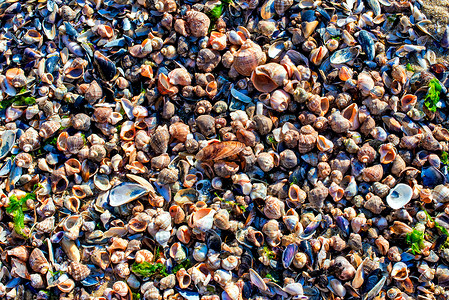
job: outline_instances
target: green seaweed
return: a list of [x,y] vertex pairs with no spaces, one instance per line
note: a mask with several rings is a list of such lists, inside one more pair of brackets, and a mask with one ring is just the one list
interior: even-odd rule
[[274,251],[270,250],[267,245],[264,245],[263,249],[265,253],[270,260],[275,259],[276,255]]
[[174,267],[171,272],[172,274],[176,274],[179,270],[184,268],[186,270],[191,267],[192,264],[191,263],[189,259],[187,259],[185,260]]
[[424,104],[429,110],[429,111],[436,112],[437,106],[436,107],[437,104],[440,100],[440,93],[442,89],[440,82],[436,78],[432,78],[429,83],[429,87],[427,93]]
[[0,101],[0,109],[5,109],[9,107],[13,104],[17,106],[28,106],[33,105],[36,103],[36,99],[33,97],[27,97],[23,95],[27,93],[27,92],[26,88],[22,88],[16,96],[9,98]]
[[421,253],[421,249],[424,248],[424,232],[414,229],[413,230],[413,231],[407,234],[405,239],[407,244],[411,246],[411,251],[413,254],[417,254]]
[[214,24],[220,17],[223,13],[225,8],[225,4],[228,5],[229,5],[234,1],[230,0],[221,0],[220,3],[221,4],[218,4],[212,9],[205,14],[210,18],[211,22],[210,28],[208,29],[211,29]]
[[159,274],[163,276],[168,276],[167,272],[166,271],[166,266],[160,263],[156,263],[154,264],[147,262],[138,263],[134,262],[131,268],[133,272],[144,277],[150,277],[154,275]]
[[140,293],[138,293],[132,292],[132,298],[133,300],[137,300],[141,299],[141,297]]
[[224,3],[221,3],[217,5],[212,9],[208,12],[207,13],[207,14],[211,21],[211,23],[215,23],[217,19],[221,16],[224,10]]
[[36,199],[36,195],[33,193],[28,193],[23,197],[19,199],[18,199],[16,195],[12,195],[9,199],[9,205],[10,206],[6,207],[6,212],[10,214],[12,216],[14,224],[14,228],[16,232],[26,238],[28,238],[28,236],[23,232],[24,226],[25,228],[24,221],[24,206],[29,199],[34,200]]
[[406,68],[407,72],[408,71],[414,72],[414,70],[410,63],[407,63]]
[[274,274],[274,275],[270,273],[268,273],[265,275],[265,279],[266,278],[276,283],[280,282],[279,274],[275,273]]
[[440,159],[442,164],[449,165],[448,153],[444,151],[442,151],[441,157]]

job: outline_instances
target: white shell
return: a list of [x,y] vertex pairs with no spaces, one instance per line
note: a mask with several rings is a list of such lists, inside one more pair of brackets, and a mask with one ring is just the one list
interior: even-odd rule
[[255,285],[255,286],[263,291],[266,291],[268,288],[264,281],[263,280],[257,272],[252,269],[249,270],[251,283]]
[[405,184],[400,183],[396,185],[393,189],[391,189],[389,194],[386,199],[387,203],[391,208],[395,209],[399,209],[403,207],[411,200],[413,193],[413,191],[411,187]]
[[142,186],[134,183],[125,182],[116,186],[110,191],[109,198],[109,204],[114,207],[122,205],[132,201],[148,193],[148,190]]

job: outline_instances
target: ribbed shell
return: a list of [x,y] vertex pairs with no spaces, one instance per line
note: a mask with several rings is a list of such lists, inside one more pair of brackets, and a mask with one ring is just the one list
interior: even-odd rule
[[67,271],[72,277],[75,281],[80,281],[84,279],[89,275],[91,271],[90,270],[87,266],[77,262],[74,261],[70,263],[70,264]]
[[28,152],[33,151],[40,147],[40,138],[38,132],[33,128],[31,127],[25,131],[20,137],[18,141],[19,145],[19,146],[23,151]]
[[166,153],[167,152],[170,135],[166,125],[162,126],[159,126],[151,137],[149,143],[154,152],[158,154]]
[[51,120],[43,123],[40,127],[39,134],[43,139],[47,139],[57,132],[61,126],[59,122]]
[[298,141],[298,151],[301,153],[306,153],[310,151],[315,147],[318,135],[318,133],[314,130],[312,126],[308,125],[301,127],[299,138]]
[[274,5],[275,10],[277,14],[282,16],[293,4],[293,0],[275,0]]
[[190,30],[190,34],[195,37],[202,37],[207,35],[210,24],[210,20],[208,16],[205,14],[201,12],[195,11],[191,10],[193,11],[188,11],[186,14],[187,19],[186,19],[188,26]]
[[241,47],[239,51],[235,54],[233,66],[238,73],[245,76],[250,76],[252,71],[260,64],[263,59],[263,53],[261,47],[250,40],[247,40]]

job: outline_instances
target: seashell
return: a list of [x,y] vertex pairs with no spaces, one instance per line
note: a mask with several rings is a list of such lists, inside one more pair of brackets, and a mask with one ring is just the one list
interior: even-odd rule
[[237,154],[245,148],[245,144],[239,142],[233,141],[222,142],[212,143],[200,150],[196,155],[197,160],[205,161],[209,161],[213,160],[214,161],[221,160],[226,158]]
[[177,205],[174,205],[169,208],[169,210],[170,214],[175,224],[180,224],[184,222],[185,220],[185,213],[181,207]]
[[191,85],[191,76],[185,68],[177,68],[173,70],[168,74],[169,82],[174,85],[179,85],[186,86]]
[[411,200],[413,192],[411,187],[405,184],[400,183],[390,190],[390,192],[386,199],[387,203],[391,208],[395,209],[399,209],[403,207]]
[[167,152],[170,135],[168,129],[166,125],[162,126],[158,126],[156,130],[151,136],[149,143],[153,151],[157,154],[162,154]]
[[139,184],[125,182],[116,186],[110,191],[109,196],[109,204],[114,207],[122,205],[132,201],[148,193],[148,190]]
[[206,245],[207,244],[197,242],[194,247],[193,253],[193,257],[196,261],[201,262],[206,260],[207,259],[207,255],[208,249]]
[[136,263],[150,262],[150,263],[154,261],[154,257],[152,252],[148,250],[144,249],[141,249],[136,252],[135,259]]
[[287,72],[283,66],[279,64],[273,63],[267,63],[269,64],[262,65],[255,68],[251,75],[251,80],[254,86],[258,91],[266,93],[272,92],[274,90],[278,87],[281,86],[281,87],[285,85],[287,80]]
[[309,58],[312,63],[317,66],[321,64],[323,60],[327,55],[329,51],[327,47],[325,46],[321,46],[317,48],[312,50],[310,53]]
[[128,223],[128,228],[134,232],[143,232],[146,230],[147,226],[147,221],[143,219],[140,219],[138,215],[137,217],[132,218]]
[[273,123],[271,119],[265,116],[261,115],[256,115],[255,117],[254,115],[253,121],[257,124],[255,124],[258,131],[261,135],[265,135],[271,132],[273,125]]
[[108,38],[108,39],[112,37],[114,33],[114,30],[110,26],[103,24],[98,25],[98,26],[96,31],[98,35],[99,35],[103,38]]
[[390,274],[390,276],[396,280],[401,281],[406,280],[409,274],[409,272],[408,268],[406,264],[402,262],[398,262],[394,264]]
[[102,269],[104,270],[108,267],[111,262],[110,256],[108,252],[106,250],[102,249],[96,249],[93,253],[91,257],[91,261]]
[[358,114],[358,108],[357,104],[353,103],[347,107],[342,111],[342,116],[347,119],[348,119],[351,125],[350,130],[356,130],[359,128],[360,124]]
[[317,142],[317,144],[316,144],[319,151],[324,152],[332,152],[333,150],[334,144],[324,136],[318,135]]
[[260,153],[257,158],[257,162],[260,168],[265,172],[269,172],[274,166],[275,165],[274,158],[270,153],[264,152],[262,153]]
[[183,268],[176,272],[176,278],[181,289],[184,289],[191,285],[191,277],[184,268]]
[[5,252],[9,256],[13,256],[20,260],[20,261],[25,262],[28,260],[28,253],[27,249],[23,246],[19,246]]
[[312,96],[307,103],[307,106],[311,112],[315,113],[316,115],[323,116],[326,114],[329,108],[329,101],[327,97],[324,97]]
[[38,248],[34,248],[30,255],[29,259],[29,263],[33,271],[34,271],[41,274],[46,274],[50,267],[50,266],[47,260],[42,251]]
[[357,86],[363,96],[368,96],[370,92],[374,87],[374,81],[370,74],[366,72],[363,72],[359,74],[357,80]]
[[235,54],[233,57],[233,66],[238,73],[244,76],[250,76],[253,70],[265,61],[264,53],[262,51],[261,47],[252,41],[247,39],[242,45],[239,50]]
[[235,269],[238,265],[239,264],[239,260],[236,256],[232,255],[229,256],[221,261],[221,267],[226,270],[231,271]]
[[210,20],[208,16],[205,14],[201,12],[191,10],[186,13],[186,21],[191,35],[195,37],[203,37],[207,35],[210,24]]
[[213,209],[209,208],[202,208],[197,211],[191,216],[191,221],[189,220],[194,227],[199,230],[204,232],[212,228],[215,213],[216,213]]
[[181,243],[174,243],[170,248],[169,253],[171,258],[172,258],[178,263],[186,259],[186,252],[183,247]]
[[353,279],[355,275],[356,271],[354,267],[349,262],[347,259],[341,256],[337,256],[331,263],[330,270],[332,270],[336,277],[341,280],[344,281]]
[[441,184],[436,186],[435,187],[432,192],[432,196],[434,200],[438,203],[444,203],[449,202],[449,188],[446,186]]
[[161,170],[157,178],[157,182],[161,184],[170,184],[175,182],[178,180],[179,172],[177,169],[163,168],[165,169]]
[[292,262],[293,264],[296,268],[301,269],[307,264],[307,256],[306,254],[302,252],[297,252],[299,253],[296,253]]
[[75,287],[75,282],[73,280],[69,279],[66,280],[62,282],[60,282],[56,285],[61,292],[66,293],[70,293]]
[[318,183],[316,187],[308,192],[308,197],[310,204],[314,207],[319,208],[323,207],[324,201],[328,195],[328,188],[325,187],[322,183]]
[[403,96],[400,101],[401,104],[401,108],[403,112],[407,112],[409,111],[416,105],[417,101],[417,95],[407,94]]
[[334,182],[333,181],[329,188],[329,190],[328,190],[330,195],[334,200],[334,201],[338,202],[339,201],[343,198],[344,194],[344,189],[339,186],[339,185]]
[[169,133],[171,137],[181,142],[185,142],[187,139],[188,134],[190,134],[190,127],[187,125],[181,122],[177,122],[175,123],[170,125],[169,129]]
[[41,289],[45,287],[42,276],[39,274],[30,274],[30,276],[31,286],[38,289]]
[[290,102],[290,95],[284,91],[282,90],[275,90],[272,94],[270,98],[270,104],[273,109],[279,112],[283,112],[287,109]]
[[25,168],[29,168],[33,160],[32,156],[28,153],[23,152],[18,154],[17,154],[15,158],[15,162],[18,167]]
[[165,277],[160,280],[160,289],[163,290],[167,289],[172,288],[175,286],[176,282],[176,278],[175,274],[171,274]]
[[274,8],[277,14],[281,16],[293,5],[293,1],[291,0],[275,0],[274,3]]
[[265,204],[263,210],[263,212],[268,219],[278,219],[284,215],[284,203],[277,198],[275,197],[270,196],[265,199]]
[[117,69],[114,62],[113,62],[108,58],[98,51],[94,51],[94,64],[96,68],[100,75],[104,80],[109,81],[115,78],[117,73]]
[[225,49],[227,45],[227,38],[226,34],[220,32],[214,31],[212,31],[210,35],[209,42],[209,43],[214,50],[220,51]]
[[392,144],[382,144],[379,150],[380,156],[380,162],[383,164],[388,164],[394,161],[395,161],[396,155],[396,150]]
[[361,49],[359,47],[361,46],[358,46],[354,47],[348,47],[335,51],[330,57],[330,63],[335,65],[339,65],[347,63],[355,59],[356,59],[359,54]]
[[301,204],[305,202],[307,196],[306,192],[299,188],[299,186],[295,184],[292,184],[289,188],[288,194],[289,202],[295,205],[297,205]]
[[59,122],[53,121],[47,121],[43,123],[40,125],[39,136],[43,138],[44,140],[49,138],[52,136],[59,130],[61,126]]
[[314,148],[317,141],[318,135],[318,133],[314,130],[312,126],[308,125],[304,125],[306,126],[301,127],[300,132],[298,143],[298,151],[301,153],[306,153],[310,151]]
[[357,153],[357,157],[360,162],[365,164],[369,164],[373,162],[374,161],[376,157],[376,153],[375,149],[370,146],[369,143],[365,143],[358,151]]
[[383,177],[383,169],[382,165],[378,164],[379,165],[374,165],[374,166],[363,169],[362,173],[362,177],[365,182],[380,182]]
[[90,270],[87,266],[82,264],[78,262],[72,261],[69,265],[67,269],[67,271],[72,278],[76,281],[80,281],[84,279],[89,275],[91,271]]
[[113,284],[112,288],[115,293],[122,297],[126,297],[130,292],[128,285],[123,281],[117,281]]
[[213,50],[206,48],[205,49],[201,49],[198,53],[196,61],[196,64],[199,69],[200,70],[207,73],[212,71],[217,67],[221,60],[221,56],[218,51]]
[[5,76],[8,83],[12,86],[17,88],[25,85],[27,80],[22,69],[18,68],[11,68],[7,70],[6,71]]
[[265,283],[258,273],[254,271],[254,270],[250,268],[249,270],[251,283],[256,286],[256,287],[262,291],[267,291],[268,289],[267,285]]
[[347,132],[350,129],[351,125],[350,121],[344,117],[338,112],[334,112],[329,118],[329,123],[331,126],[331,128],[334,132],[339,133]]
[[344,298],[346,294],[346,290],[342,283],[339,280],[335,279],[331,279],[328,286],[331,291],[332,292],[340,297]]
[[173,85],[170,83],[168,78],[165,74],[161,73],[160,73],[158,77],[158,81],[157,86],[159,92],[164,95],[168,95],[170,96],[175,94],[178,93],[178,89]]
[[218,228],[224,230],[228,230],[230,226],[230,222],[229,217],[230,219],[229,213],[228,211],[224,209],[220,209],[214,216],[214,225]]
[[406,71],[404,67],[400,65],[394,65],[393,67],[392,65],[391,76],[392,76],[394,80],[398,81],[402,85],[406,83],[407,77]]

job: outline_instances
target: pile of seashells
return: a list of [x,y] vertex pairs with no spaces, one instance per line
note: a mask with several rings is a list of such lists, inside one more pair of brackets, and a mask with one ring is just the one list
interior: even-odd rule
[[316,0],[211,0],[207,1],[143,0],[64,1],[60,0],[0,1],[0,69],[0,177],[0,299],[115,299],[178,300],[303,299],[424,300],[449,299],[449,130],[449,114],[447,98],[449,64],[436,60],[449,46],[449,27],[430,33],[421,0]]

